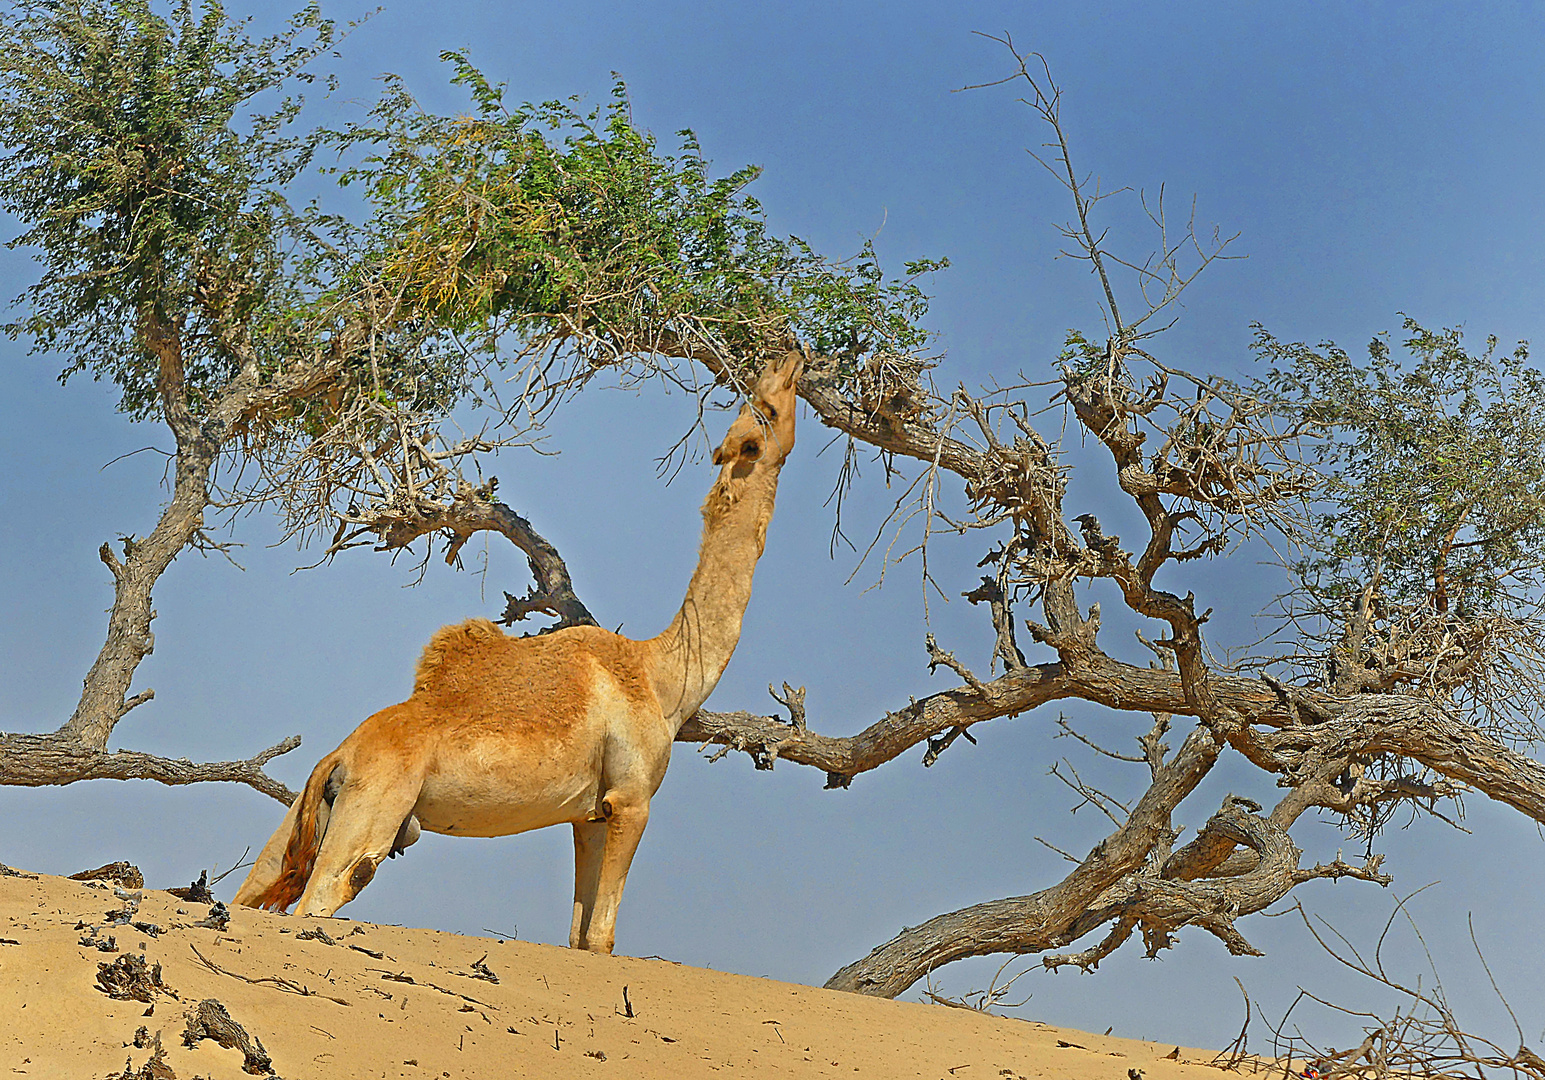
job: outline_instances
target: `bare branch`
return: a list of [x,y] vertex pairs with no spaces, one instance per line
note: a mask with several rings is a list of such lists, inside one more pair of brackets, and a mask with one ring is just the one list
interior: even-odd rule
[[183,759],[169,759],[133,750],[100,751],[58,732],[50,735],[0,734],[0,785],[47,786],[92,779],[144,779],[172,785],[212,782],[234,782],[244,784],[283,803],[291,803],[297,794],[262,770],[267,762],[300,746],[300,736],[292,736],[246,760],[198,763]]
[[[1404,1004],[1388,1016],[1342,1006],[1303,991],[1272,1031],[1274,1056],[1310,1062],[1317,1074],[1327,1079],[1390,1080],[1397,1077],[1508,1076],[1514,1079],[1545,1080],[1545,1059],[1527,1046],[1515,1016],[1518,1049],[1508,1049],[1463,1027],[1435,968],[1431,973],[1431,985],[1425,988],[1421,979],[1413,986],[1390,976],[1379,962],[1368,963],[1334,927],[1326,927],[1341,944],[1332,944],[1312,923],[1300,904],[1294,906],[1309,932],[1331,958],[1365,978],[1396,993]],[[1307,999],[1337,1012],[1367,1020],[1360,1044],[1340,1052],[1319,1046],[1301,1034],[1286,1034],[1288,1019],[1299,1003]],[[1407,897],[1397,902],[1389,922],[1404,913],[1420,941],[1421,933],[1406,910]],[[1493,981],[1493,986],[1511,1016],[1513,1010]],[[1490,973],[1483,954],[1481,964]]]
[[1139,763],[1146,763],[1149,759],[1145,756],[1124,755],[1104,748],[1076,731],[1067,721],[1065,716],[1059,716],[1058,725],[1062,730],[1056,737],[1072,737],[1104,756],[1117,760]]

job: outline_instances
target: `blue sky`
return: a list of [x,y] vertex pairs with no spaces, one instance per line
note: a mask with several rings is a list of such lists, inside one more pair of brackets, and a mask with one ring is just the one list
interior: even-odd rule
[[[1069,326],[1099,332],[1094,286],[1080,264],[1056,258],[1067,199],[1026,153],[1046,137],[1011,87],[953,92],[1009,73],[1007,52],[972,32],[1003,34],[1046,55],[1062,87],[1075,160],[1111,187],[1145,188],[1232,234],[1244,259],[1213,267],[1188,295],[1182,321],[1157,345],[1168,361],[1202,371],[1247,372],[1252,321],[1286,338],[1359,344],[1409,315],[1509,341],[1542,337],[1545,8],[1522,4],[478,3],[390,3],[341,44],[342,91],[315,108],[317,119],[359,115],[382,71],[401,74],[430,108],[459,107],[438,51],[462,48],[516,98],[605,97],[613,70],[628,80],[636,120],[663,138],[691,126],[721,170],[763,164],[755,189],[775,227],[841,256],[872,236],[887,262],[947,255],[930,323],[946,353],[941,384],[1045,372]],[[1102,830],[1045,771],[1061,755],[1098,770],[1053,738],[1056,710],[986,724],[925,772],[915,752],[833,793],[811,769],[755,773],[739,754],[713,765],[680,746],[631,876],[619,924],[619,951],[816,984],[905,925],[971,902],[1032,891],[1060,878],[1059,859],[1034,839],[1086,850]],[[157,590],[157,647],[137,680],[158,696],[121,723],[114,744],[203,759],[243,756],[296,732],[306,744],[272,769],[292,786],[365,715],[406,695],[417,650],[439,624],[502,609],[501,591],[525,588],[524,562],[492,542],[468,551],[468,573],[433,566],[420,586],[404,562],[356,551],[327,569],[293,574],[307,554],[277,547],[271,520],[241,521],[239,563],[182,555]],[[0,729],[47,730],[62,722],[101,640],[111,588],[94,551],[107,538],[147,530],[163,497],[156,454],[119,455],[169,441],[161,430],[124,423],[103,386],[54,383],[59,364],[0,342],[0,595],[10,616],[0,627]],[[926,673],[917,567],[893,567],[882,589],[850,553],[827,557],[836,454],[807,416],[784,485],[739,652],[711,705],[769,711],[768,681],[808,684],[811,725],[834,734],[856,731],[900,703],[949,684]],[[511,454],[497,462],[502,494],[563,550],[584,598],[603,623],[643,637],[668,621],[691,573],[708,466],[690,466],[667,487],[652,466],[691,420],[686,400],[651,389],[587,393],[552,428],[551,457]],[[1221,1046],[1239,1029],[1236,974],[1270,1017],[1281,1016],[1299,985],[1359,1006],[1379,999],[1319,956],[1300,923],[1255,918],[1241,927],[1268,957],[1237,961],[1196,931],[1157,963],[1120,952],[1094,977],[1027,975],[1025,1016],[1139,1037]],[[1495,1019],[1464,928],[1467,913],[1531,1040],[1545,1023],[1545,977],[1527,944],[1545,887],[1538,833],[1517,815],[1469,799],[1466,836],[1425,821],[1381,839],[1400,895],[1437,880],[1415,906],[1452,997]],[[154,884],[176,884],[261,842],[278,822],[278,805],[246,790],[107,784],[0,792],[0,861],[58,873],[134,858]],[[387,868],[345,914],[374,920],[565,941],[572,867],[566,830],[493,841],[430,838]],[[1276,578],[1247,551],[1189,573],[1184,583],[1217,608],[1215,645],[1248,643]],[[1362,944],[1378,933],[1393,897],[1369,885],[1304,887],[1304,903]],[[985,621],[959,603],[931,605],[932,630],[969,663],[986,667]],[[1228,790],[1270,801],[1267,779],[1239,770],[1215,777],[1179,820],[1199,826]],[[846,528],[862,538],[894,500],[878,467],[865,470]],[[1143,722],[1069,704],[1063,711],[1113,742],[1138,734]],[[1141,256],[1153,242],[1130,205],[1106,204],[1124,250]],[[977,551],[965,546],[938,555],[951,593],[971,587]],[[938,973],[945,993],[984,986],[998,962],[974,961]],[[1074,503],[1120,520],[1103,477],[1077,477]],[[31,279],[25,252],[0,257],[0,291],[12,297]],[[1306,859],[1331,858],[1342,841],[1327,827],[1303,829]],[[257,28],[273,28],[283,9],[257,5]],[[365,10],[332,3],[326,14],[350,20]],[[1135,793],[1138,778],[1106,774]]]

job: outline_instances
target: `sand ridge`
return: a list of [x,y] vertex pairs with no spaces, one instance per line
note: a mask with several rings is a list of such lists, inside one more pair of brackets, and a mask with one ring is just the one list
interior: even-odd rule
[[[271,1058],[274,1075],[286,1078],[573,1078],[822,1077],[948,1080],[1126,1080],[1129,1069],[1142,1069],[1144,1080],[1219,1079],[1208,1052],[1182,1050],[1178,1061],[1167,1058],[1173,1046],[1065,1031],[1028,1021],[933,1005],[889,1001],[679,965],[665,960],[598,956],[550,946],[332,919],[301,919],[235,908],[225,929],[193,925],[208,918],[212,908],[153,889],[135,890],[44,875],[0,876],[0,1076],[113,1078],[142,1071],[154,1048],[134,1045],[137,1028],[161,1037],[165,1068],[181,1080],[243,1078],[244,1052],[206,1039],[184,1046],[186,1015],[202,1001],[215,998]],[[113,999],[97,985],[98,967],[127,955],[160,967],[165,990],[149,992],[152,1002]],[[132,922],[161,932],[103,923],[132,904]],[[95,938],[115,937],[118,952],[105,952],[90,943]]]

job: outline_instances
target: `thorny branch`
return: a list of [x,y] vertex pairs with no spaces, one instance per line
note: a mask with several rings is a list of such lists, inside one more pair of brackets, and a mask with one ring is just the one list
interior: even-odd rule
[[[1366,958],[1329,924],[1317,927],[1300,904],[1293,905],[1310,934],[1332,959],[1372,982],[1394,991],[1401,1003],[1388,1015],[1347,1008],[1301,990],[1280,1021],[1271,1028],[1274,1058],[1308,1063],[1326,1080],[1385,1080],[1396,1077],[1511,1077],[1515,1080],[1545,1080],[1545,1059],[1529,1047],[1511,1005],[1492,979],[1492,987],[1511,1020],[1518,1041],[1516,1051],[1467,1029],[1460,1020],[1435,967],[1430,973],[1430,986],[1419,979],[1414,986],[1390,974],[1381,955],[1395,921],[1403,915],[1419,941],[1423,935],[1408,911],[1409,895],[1396,903],[1371,958]],[[1307,1001],[1364,1021],[1363,1038],[1357,1045],[1341,1050],[1320,1045],[1288,1024],[1296,1010]],[[1480,964],[1490,978],[1490,968],[1475,938],[1472,918],[1469,932]]]

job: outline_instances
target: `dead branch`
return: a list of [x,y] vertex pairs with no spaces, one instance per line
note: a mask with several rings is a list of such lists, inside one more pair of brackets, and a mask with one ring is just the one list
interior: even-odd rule
[[39,786],[63,784],[89,779],[147,779],[170,785],[215,782],[240,782],[288,805],[297,794],[262,770],[268,761],[301,745],[300,736],[292,736],[244,761],[197,763],[184,759],[169,759],[133,750],[101,751],[62,732],[42,735],[0,733],[0,784]]
[[[1545,1059],[1529,1047],[1510,1005],[1492,980],[1493,988],[1512,1019],[1519,1042],[1513,1051],[1464,1027],[1446,993],[1439,972],[1430,972],[1431,986],[1423,986],[1424,979],[1413,986],[1387,973],[1379,954],[1395,920],[1403,914],[1420,940],[1421,933],[1407,911],[1408,896],[1396,903],[1371,961],[1365,959],[1329,923],[1324,926],[1341,944],[1331,944],[1299,905],[1294,906],[1311,936],[1334,960],[1367,979],[1395,992],[1405,1003],[1388,1015],[1351,1009],[1302,990],[1277,1025],[1268,1025],[1274,1037],[1273,1056],[1307,1062],[1325,1080],[1386,1080],[1397,1077],[1505,1076],[1545,1080]],[[1288,1021],[1295,1009],[1306,1000],[1340,1013],[1367,1019],[1361,1043],[1340,1052],[1320,1045],[1300,1032],[1288,1034]],[[1477,945],[1477,954],[1489,977],[1491,971]]]
[[1236,1069],[1248,1056],[1248,1032],[1252,1016],[1252,1006],[1248,993],[1239,979],[1235,977],[1235,981],[1244,999],[1245,1017],[1239,1034],[1232,1043],[1217,1054],[1208,1064],[1226,1070]]
[[[1214,674],[1209,682],[1222,707],[1264,729],[1240,738],[1252,759],[1272,773],[1288,773],[1343,747],[1373,756],[1387,753],[1414,760],[1442,775],[1510,805],[1537,821],[1545,821],[1545,767],[1487,734],[1456,720],[1428,700],[1390,695],[1372,695],[1346,700],[1308,689],[1299,696],[1329,719],[1310,728],[1297,724],[1294,709],[1264,680]],[[931,695],[883,717],[854,736],[832,737],[811,730],[779,752],[782,759],[852,778],[894,759],[910,748],[964,724],[1018,715],[1053,701],[1076,698],[1124,711],[1195,716],[1179,674],[1121,663],[1101,655],[1076,673],[1060,663],[1039,665],[983,683],[985,695],[961,688]],[[754,714],[701,711],[678,732],[677,741],[733,745],[738,740],[747,751],[782,741],[789,734],[786,724]]]
[[295,994],[299,996],[318,996],[347,1007],[352,1003],[343,999],[320,994],[290,980],[277,977],[250,977],[222,968],[206,957],[194,946],[189,946],[205,967],[215,973],[227,976],[254,985],[269,985],[283,992]]
[[192,1048],[205,1039],[211,1039],[224,1048],[240,1050],[243,1055],[243,1071],[252,1075],[272,1075],[274,1071],[271,1059],[259,1039],[249,1035],[239,1024],[234,1021],[225,1007],[215,999],[203,999],[189,1012],[182,1038],[185,1047]]
[[160,962],[149,966],[143,956],[125,954],[110,962],[99,962],[96,980],[97,988],[115,1000],[133,1000],[148,1004],[153,1002],[155,994],[166,994],[176,999],[177,993],[163,982]]
[[118,861],[97,868],[69,875],[69,880],[88,881],[112,881],[129,890],[135,890],[144,888],[144,880],[142,872],[135,866],[125,861]]
[[861,960],[842,969],[827,982],[826,987],[894,997],[932,970],[956,959],[999,952],[1034,953],[1058,946],[1061,935],[1101,894],[1144,863],[1151,848],[1169,831],[1169,812],[1201,781],[1215,760],[1221,747],[1204,727],[1194,730],[1120,827],[1104,840],[1060,884],[1028,896],[992,902],[934,918],[902,933]]
[[[546,631],[574,625],[598,625],[576,594],[567,567],[557,549],[534,529],[529,521],[494,497],[498,481],[492,477],[476,488],[461,482],[447,501],[423,495],[411,503],[378,504],[349,518],[350,522],[379,538],[378,550],[389,551],[406,548],[421,537],[439,535],[446,538],[444,559],[449,564],[454,564],[464,543],[478,531],[498,532],[526,554],[534,584],[522,598],[505,592],[507,604],[501,620],[507,626],[541,612],[557,619]],[[346,534],[334,543],[329,552],[341,550],[355,533]]]
[[981,1012],[990,1012],[994,1007],[1009,1008],[1019,1008],[1028,1002],[1030,995],[1026,995],[1020,1002],[1005,1003],[1004,999],[1008,996],[1015,982],[1031,969],[1025,967],[1000,983],[1006,970],[1015,958],[1011,957],[1001,964],[995,972],[986,989],[968,991],[956,998],[952,998],[939,993],[929,978],[925,996],[928,1000],[938,1005]]

